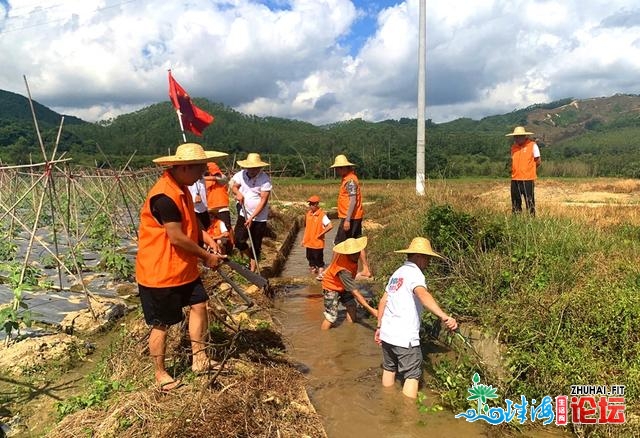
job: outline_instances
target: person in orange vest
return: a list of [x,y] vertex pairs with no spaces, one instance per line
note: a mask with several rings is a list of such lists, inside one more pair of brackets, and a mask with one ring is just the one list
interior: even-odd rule
[[535,141],[526,136],[534,134],[527,131],[521,126],[517,126],[512,133],[506,134],[507,137],[513,137],[514,142],[511,146],[512,172],[511,173],[511,193],[512,213],[522,213],[522,197],[524,197],[526,206],[529,213],[535,217],[535,208],[534,185],[537,175],[537,169],[541,162],[541,157],[539,147]]
[[222,254],[228,254],[228,251],[230,239],[230,233],[224,222],[220,216],[220,212],[214,212],[210,214],[211,222],[207,232],[214,240],[217,244],[219,249]]
[[[224,222],[227,230],[232,230],[229,204],[229,196],[228,177],[224,174],[216,163],[211,162],[207,164],[207,172],[205,172],[205,186],[207,197],[207,203],[209,215],[212,225],[216,217]],[[230,233],[225,246],[225,254],[230,254],[233,248],[233,239]]]
[[325,244],[325,236],[333,227],[332,223],[323,210],[319,207],[320,199],[316,194],[307,200],[309,207],[305,217],[305,230],[301,244],[306,250],[306,256],[312,273],[317,275],[316,280],[322,280],[325,265],[323,256]]
[[208,326],[206,304],[208,296],[200,277],[198,262],[200,258],[206,267],[215,268],[223,261],[220,255],[206,251],[199,243],[201,241],[215,250],[216,245],[212,238],[200,228],[194,209],[193,201],[188,187],[200,178],[206,170],[206,162],[228,155],[226,153],[203,150],[201,145],[193,143],[179,145],[175,154],[158,158],[154,162],[165,167],[163,174],[149,192],[140,214],[138,249],[136,260],[136,279],[145,320],[151,327],[149,338],[149,351],[153,361],[156,386],[163,392],[171,391],[180,385],[180,381],[169,375],[165,367],[167,328],[184,320],[182,307],[190,306],[188,327],[192,351],[192,370],[197,373],[209,370],[216,363],[208,359],[205,349],[205,334]]
[[[337,203],[338,217],[340,221],[334,242],[334,244],[338,244],[348,238],[357,238],[362,236],[362,224],[364,211],[362,204],[362,196],[360,183],[355,173],[354,168],[355,164],[351,163],[345,155],[339,155],[335,157],[334,164],[330,167],[335,169],[337,175],[341,177],[341,183],[339,191]],[[372,275],[364,248],[360,255],[360,259],[362,266],[362,270],[357,273],[357,278],[370,278]]]
[[356,322],[356,301],[375,317],[378,313],[376,308],[371,307],[359,290],[355,282],[360,254],[367,244],[367,236],[358,238],[349,238],[334,246],[333,250],[336,255],[324,273],[322,283],[324,302],[324,319],[321,324],[321,330],[329,330],[337,320],[339,302],[344,305],[347,311],[347,322]]

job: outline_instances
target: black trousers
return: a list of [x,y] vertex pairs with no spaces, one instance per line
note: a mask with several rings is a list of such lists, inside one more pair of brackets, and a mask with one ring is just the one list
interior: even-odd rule
[[535,216],[535,207],[534,184],[534,180],[511,180],[511,191],[512,213],[522,213],[522,198],[524,197],[527,210],[533,216]]

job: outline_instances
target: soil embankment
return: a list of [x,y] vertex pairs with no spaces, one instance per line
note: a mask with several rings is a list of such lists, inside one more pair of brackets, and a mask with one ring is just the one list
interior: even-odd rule
[[[51,361],[21,377],[9,377],[1,379],[6,408],[0,414],[10,436],[40,436],[59,437],[82,436],[106,437],[243,436],[324,436],[323,426],[308,398],[305,388],[305,378],[286,357],[284,341],[272,319],[271,301],[263,291],[249,285],[239,276],[228,272],[246,291],[255,304],[249,309],[216,272],[203,271],[203,279],[210,293],[210,333],[209,354],[220,365],[205,376],[191,373],[189,359],[190,355],[185,323],[170,328],[167,352],[167,370],[184,384],[167,394],[159,392],[154,386],[152,369],[147,349],[148,331],[139,309],[135,309],[106,335],[102,333],[93,353],[84,352],[58,368]],[[264,242],[263,274],[274,274],[283,262],[283,250],[297,230],[290,231],[292,220],[298,213],[286,217],[275,211],[271,221],[272,236]],[[62,413],[65,417],[56,424]]]

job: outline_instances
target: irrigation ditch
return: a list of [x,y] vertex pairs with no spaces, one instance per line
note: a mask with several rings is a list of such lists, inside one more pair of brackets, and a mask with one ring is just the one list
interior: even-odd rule
[[[52,163],[24,168],[0,168],[0,243],[0,314],[4,331],[0,365],[0,422],[8,436],[95,437],[128,436],[325,436],[351,436],[361,425],[374,436],[376,431],[401,429],[409,436],[423,436],[425,423],[443,432],[453,430],[461,436],[477,436],[484,431],[454,418],[451,412],[432,413],[426,420],[412,404],[406,406],[407,416],[398,416],[398,407],[407,403],[396,395],[379,392],[379,351],[372,345],[370,323],[344,325],[328,333],[319,333],[322,299],[318,283],[306,272],[306,260],[290,257],[299,240],[304,204],[288,206],[274,202],[270,237],[264,240],[264,258],[261,271],[279,291],[275,300],[233,276],[257,304],[248,309],[216,272],[202,271],[210,295],[210,356],[222,364],[218,371],[204,376],[190,374],[184,324],[172,328],[168,349],[171,372],[187,384],[170,395],[159,394],[153,385],[146,345],[148,330],[141,317],[132,276],[139,205],[159,173],[158,168],[139,171],[71,168],[67,163]],[[346,405],[353,407],[357,413],[343,418],[344,411],[330,407]],[[486,337],[487,348],[490,353],[493,340]],[[293,274],[282,275],[294,264]],[[446,347],[438,353],[450,354]],[[381,287],[372,282],[367,288]]]

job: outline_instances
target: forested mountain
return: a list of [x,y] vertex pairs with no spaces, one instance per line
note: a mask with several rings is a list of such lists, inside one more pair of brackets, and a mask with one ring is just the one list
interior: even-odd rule
[[[640,134],[640,97],[635,95],[616,95],[611,97],[580,100],[567,99],[517,110],[507,114],[492,116],[479,120],[461,119],[439,124],[427,121],[426,169],[429,176],[509,176],[509,139],[504,136],[517,125],[523,125],[535,133],[542,150],[544,165],[541,169],[543,175],[575,176],[640,176],[640,155],[636,140]],[[198,141],[208,148],[228,152],[231,157],[225,164],[232,165],[234,156],[241,159],[249,152],[260,152],[271,164],[271,171],[278,175],[317,177],[328,176],[328,168],[336,154],[344,153],[358,165],[358,173],[365,178],[402,178],[415,177],[416,119],[389,120],[374,123],[356,119],[323,126],[288,119],[247,115],[221,104],[195,98],[196,104],[215,116],[215,122],[206,129],[202,138],[187,133],[187,141]],[[135,152],[132,166],[147,166],[153,157],[165,154],[183,141],[175,112],[169,101],[109,120],[91,124],[67,115],[58,152],[64,151],[78,164],[122,166]],[[4,163],[26,163],[31,152],[34,162],[41,157],[27,98],[0,90],[0,157]],[[48,150],[52,150],[61,116],[41,105],[33,103]]]

